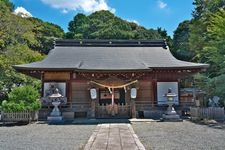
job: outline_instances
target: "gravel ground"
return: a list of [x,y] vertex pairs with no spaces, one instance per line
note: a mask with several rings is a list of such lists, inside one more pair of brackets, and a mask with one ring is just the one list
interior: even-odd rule
[[5,126],[0,127],[0,150],[55,150],[53,149],[62,150],[78,150],[83,149],[88,140],[96,126],[97,125],[59,125],[37,124],[28,124],[30,125],[16,126],[11,126],[3,127]]
[[138,136],[140,140],[143,144],[147,150],[165,150],[163,149],[170,150],[225,150],[225,124],[215,125],[209,126],[211,125],[202,125],[196,124],[188,121],[185,121],[181,122],[151,122],[133,123],[132,126],[135,132]]

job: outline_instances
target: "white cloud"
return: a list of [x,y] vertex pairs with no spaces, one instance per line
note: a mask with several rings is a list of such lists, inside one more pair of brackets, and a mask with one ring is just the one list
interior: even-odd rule
[[78,10],[84,11],[84,13],[91,13],[100,10],[108,10],[112,12],[113,13],[115,13],[115,9],[110,7],[106,2],[106,0],[42,0],[42,2],[46,4],[51,6],[52,7],[57,9],[61,9],[62,13],[68,13],[69,11]]
[[17,7],[14,11],[13,13],[17,15],[19,15],[24,18],[32,17],[32,14],[25,9],[26,8],[21,7]]
[[139,22],[135,20],[125,19],[129,22],[132,22],[137,24],[138,26],[139,24]]
[[161,9],[165,9],[163,8],[167,7],[167,3],[163,2],[162,0],[158,0],[157,3],[158,3],[158,7]]
[[62,12],[64,14],[68,13],[68,10],[64,9],[60,12]]

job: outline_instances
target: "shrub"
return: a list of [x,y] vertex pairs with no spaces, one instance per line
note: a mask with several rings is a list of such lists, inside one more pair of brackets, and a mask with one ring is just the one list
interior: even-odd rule
[[225,104],[225,85],[224,87],[225,81],[225,74],[212,78],[208,84],[208,89],[209,89],[208,93],[212,96],[210,97],[214,96],[218,96],[220,97],[220,101],[219,101],[221,106],[224,106]]
[[213,96],[217,96],[220,97],[220,102],[219,100],[220,106],[224,107],[225,105],[225,85],[224,87],[225,81],[225,74],[223,74],[219,76],[212,78],[207,78],[206,76],[199,74],[195,76],[195,82],[197,87],[198,87],[206,92],[206,101],[208,104],[208,99],[211,98],[213,98]]
[[38,101],[39,95],[38,91],[34,88],[30,86],[20,86],[22,87],[17,87],[12,90],[10,94],[9,92],[8,98],[9,96],[8,100],[4,100],[2,103],[2,107],[1,105],[3,111],[12,112],[29,111],[34,111],[39,109],[40,107],[41,109],[41,104],[39,100]]

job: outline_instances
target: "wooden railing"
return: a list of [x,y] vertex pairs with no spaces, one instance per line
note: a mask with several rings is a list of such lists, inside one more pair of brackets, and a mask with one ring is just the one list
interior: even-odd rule
[[[135,101],[136,107],[149,108],[153,109],[152,108],[152,107],[165,106],[167,106],[167,104],[162,104],[164,105],[160,104],[162,105],[155,103],[154,103],[151,101]],[[193,106],[194,104],[194,102],[179,102],[179,104],[175,106]]]
[[[86,108],[90,107],[90,103],[88,102],[68,102],[65,104],[60,104],[59,107],[60,109],[69,108],[73,109],[78,108]],[[52,104],[47,106],[45,105],[46,106],[42,106],[42,108],[50,108],[54,106]]]
[[203,118],[208,119],[223,120],[224,120],[224,108],[216,107],[201,108],[199,107],[191,107],[190,109],[190,113],[192,120],[201,119],[205,119]]
[[116,104],[112,106],[113,105],[109,104],[107,105],[96,105],[96,107],[97,117],[101,117],[99,118],[104,117],[102,118],[107,117],[117,116],[120,117],[129,117],[130,113],[130,105],[126,104],[125,105],[123,104],[119,105],[121,104],[118,105]]
[[154,104],[150,101],[135,101],[136,109],[137,110],[146,110],[150,109],[155,106],[157,105],[155,104]]
[[68,103],[64,105],[60,105],[60,108],[65,109],[69,109],[80,110],[89,109],[91,107],[91,103],[87,102],[66,102]]
[[3,122],[13,122],[24,121],[28,122],[36,120],[38,120],[38,114],[35,110],[35,112],[26,111],[20,112],[3,112],[2,110],[1,114],[1,118]]

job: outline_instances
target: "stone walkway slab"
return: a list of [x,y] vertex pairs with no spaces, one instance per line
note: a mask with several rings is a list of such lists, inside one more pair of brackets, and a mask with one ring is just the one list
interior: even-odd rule
[[134,131],[131,125],[129,124],[99,124],[97,126],[85,147],[84,150],[145,150],[145,148],[140,141]]

